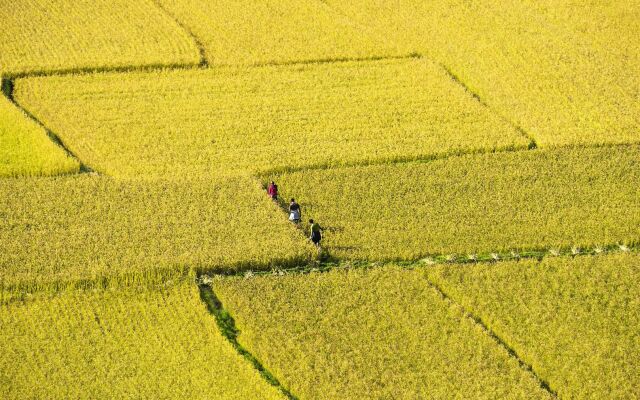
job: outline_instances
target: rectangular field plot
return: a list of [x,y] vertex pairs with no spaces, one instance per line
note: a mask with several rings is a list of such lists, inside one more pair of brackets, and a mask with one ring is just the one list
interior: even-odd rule
[[257,182],[247,178],[216,182],[165,183],[121,183],[108,178],[85,175],[78,177],[0,180],[0,282],[8,287],[47,284],[56,281],[71,281],[132,274],[140,279],[161,279],[165,273],[170,276],[184,269],[233,271],[249,267],[253,269],[292,265],[307,262],[314,252],[300,233],[289,223],[275,204],[261,191]]
[[638,242],[640,221],[640,168],[640,146],[618,146],[614,147],[545,150],[460,156],[423,163],[411,163],[295,172],[267,177],[278,182],[283,198],[295,198],[301,204],[303,220],[316,219],[325,228],[323,244],[331,255],[338,258],[380,260],[413,260],[432,254],[467,254],[614,244]]
[[348,19],[333,10],[321,1],[307,0],[238,0],[231,2],[215,2],[204,0],[159,0],[160,5],[187,27],[202,43],[209,65],[283,63],[301,61],[346,59],[379,57],[398,54],[391,45],[386,45],[384,39],[373,38]]
[[238,341],[248,350],[295,395],[302,399],[444,399],[457,398],[480,399],[543,399],[549,397],[532,375],[521,368],[517,362],[457,306],[443,299],[419,271],[402,270],[396,267],[385,267],[381,269],[338,271],[300,275],[217,279],[212,288],[236,322],[239,332]]
[[180,178],[229,175],[317,165],[339,165],[384,160],[439,156],[453,153],[510,148],[526,148],[528,140],[515,129],[494,115],[460,87],[439,67],[418,59],[370,62],[349,62],[333,64],[127,74],[103,74],[67,77],[17,79],[15,98],[62,138],[72,151],[87,165],[106,174],[123,178]]
[[207,313],[204,305],[199,300],[197,286],[183,284],[178,286],[155,290],[117,291],[71,291],[52,297],[39,295],[26,301],[0,306],[0,379],[0,397],[8,399],[127,399],[131,398],[164,399],[174,398],[205,399],[284,399],[277,389],[269,385],[249,363],[221,335],[212,316]]
[[35,122],[31,120],[5,97],[0,94],[0,177],[34,175],[51,175],[79,172],[79,163],[68,155],[49,138],[45,130]]
[[190,36],[150,1],[106,0],[14,0],[4,1],[0,7],[0,18],[2,25],[0,32],[0,69],[9,74],[108,67],[156,65],[198,64],[200,60],[199,50]]
[[[637,96],[640,91],[640,72],[637,55],[633,55],[640,32],[637,25],[627,24],[623,35],[617,37],[616,29],[602,30],[606,37],[600,35],[600,44],[595,43],[592,36],[577,33],[548,15],[557,10],[568,9],[571,2],[550,2],[548,13],[540,12],[546,2],[525,1],[504,3],[500,1],[470,2],[458,0],[437,1],[393,0],[363,0],[353,1],[327,0],[330,5],[362,26],[368,26],[374,34],[383,35],[392,40],[404,51],[416,51],[445,65],[493,108],[523,128],[543,147],[589,143],[636,143],[640,141],[640,103]],[[590,13],[591,18],[606,22],[607,18],[601,17],[600,10],[615,7],[607,6],[591,7],[583,2],[575,2],[581,10],[568,16],[580,22],[586,19],[574,16]],[[626,22],[623,18],[608,19],[611,26]],[[626,9],[633,10],[635,2],[610,2],[627,5]],[[620,51],[620,45],[629,47],[630,51]],[[634,44],[626,44],[625,37]]]
[[637,399],[640,380],[638,364],[640,357],[640,256],[636,253],[610,255],[546,258],[542,261],[503,262],[494,264],[436,266],[427,270],[429,278],[438,283],[448,295],[478,316],[499,336],[505,340],[558,394],[558,398],[603,399]]

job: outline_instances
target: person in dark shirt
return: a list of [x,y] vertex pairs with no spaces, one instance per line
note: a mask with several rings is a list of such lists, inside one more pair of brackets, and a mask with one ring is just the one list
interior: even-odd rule
[[294,200],[296,199],[292,198],[289,207],[289,220],[297,224],[300,222],[301,218],[301,210],[299,204]]
[[310,239],[318,248],[320,245],[320,241],[322,240],[322,236],[321,232],[323,229],[319,224],[312,219],[310,219],[309,222],[311,226],[310,229],[311,234],[310,235]]

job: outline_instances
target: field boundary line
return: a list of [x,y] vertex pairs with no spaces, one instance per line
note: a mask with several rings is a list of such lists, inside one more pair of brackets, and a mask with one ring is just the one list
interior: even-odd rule
[[412,163],[425,163],[464,156],[527,152],[531,150],[542,151],[551,151],[561,149],[590,149],[605,148],[632,147],[640,145],[640,140],[633,142],[607,143],[584,143],[566,144],[555,146],[539,147],[531,148],[526,145],[516,146],[512,145],[495,148],[486,148],[462,149],[446,152],[414,156],[408,156],[390,157],[371,160],[362,160],[338,164],[324,163],[309,164],[301,166],[291,167],[277,167],[256,172],[254,176],[262,181],[268,179],[274,175],[312,171],[346,169],[347,168],[403,164]]
[[63,279],[58,279],[46,282],[36,282],[26,281],[14,283],[7,283],[0,279],[0,306],[13,303],[29,301],[32,296],[44,295],[53,297],[69,291],[101,291],[129,289],[138,290],[154,290],[187,281],[191,282],[195,280],[197,275],[195,269],[185,266],[175,266],[148,272],[124,272],[119,274],[99,275],[91,277]]
[[[389,59],[398,59],[419,58],[423,57],[416,52],[407,53],[397,52],[397,54],[389,55],[376,55],[364,57],[341,57],[310,59],[283,61],[260,62],[247,64],[232,64],[228,65],[224,64],[216,67],[237,66],[259,67],[270,66],[278,66],[297,65],[316,64],[333,63],[355,61],[373,61]],[[210,66],[207,56],[206,48],[200,38],[184,23],[157,0],[152,0],[155,6],[174,21],[178,27],[189,35],[198,48],[200,55],[200,62],[198,66],[206,68]],[[360,31],[364,30],[352,20],[331,7],[323,1],[319,1],[333,12],[350,21]],[[390,47],[394,47],[392,43],[383,38],[374,37],[375,40],[381,41]],[[363,32],[364,35],[373,36],[368,32]]]
[[298,397],[294,395],[286,388],[285,388],[275,376],[265,368],[263,364],[250,352],[239,343],[238,338],[240,332],[237,328],[233,318],[215,294],[210,283],[204,283],[202,279],[199,279],[198,286],[200,294],[200,298],[206,307],[209,313],[214,316],[216,322],[221,334],[229,341],[238,354],[250,363],[269,384],[275,387],[289,400],[298,400]]
[[428,277],[428,273],[424,277],[430,287],[434,289],[444,301],[454,305],[462,310],[463,314],[479,327],[500,347],[508,353],[508,355],[516,360],[521,368],[533,376],[540,386],[540,387],[554,398],[558,398],[557,391],[551,388],[550,384],[537,373],[532,366],[524,361],[514,348],[509,345],[506,341],[489,328],[481,318],[468,310],[458,302],[453,299],[442,287]]
[[[534,137],[520,126],[507,118],[492,107],[485,101],[454,73],[452,69],[434,58],[420,54],[416,49],[411,53],[418,58],[424,58],[441,67],[454,82],[460,86],[469,94],[492,113],[511,126],[521,135],[529,141],[527,148],[530,150],[538,147],[537,143]],[[325,0],[316,0],[335,13],[351,22],[356,29],[374,39],[379,41],[389,47],[397,48],[397,43],[376,32],[367,25],[358,22],[343,12],[333,7]]]
[[[162,287],[183,279],[195,279],[200,282],[207,282],[212,279],[237,276],[249,279],[256,276],[282,276],[290,274],[305,274],[338,270],[377,268],[393,265],[408,269],[427,268],[434,265],[445,264],[483,264],[490,265],[498,262],[539,259],[551,257],[579,257],[586,255],[633,253],[640,251],[640,242],[627,246],[618,244],[587,249],[577,249],[528,251],[520,253],[492,253],[477,255],[436,255],[416,260],[405,261],[395,260],[378,261],[329,259],[324,261],[316,260],[283,260],[293,266],[285,267],[270,267],[266,264],[253,269],[241,269],[230,270],[220,267],[187,266],[169,267],[156,271],[151,271],[151,275],[141,274],[136,272],[74,279],[55,280],[48,282],[35,282],[27,281],[7,284],[0,279],[0,305],[26,301],[33,295],[41,294],[54,295],[71,290],[104,290],[114,288],[155,288]],[[276,261],[270,265],[277,265]]]
[[337,269],[379,268],[390,265],[398,266],[409,269],[422,268],[438,265],[483,264],[489,265],[500,262],[527,260],[541,260],[552,257],[575,257],[630,253],[636,254],[640,249],[640,242],[634,242],[628,245],[622,244],[611,244],[606,246],[549,248],[518,251],[510,251],[475,254],[446,254],[431,255],[415,260],[381,260],[377,261],[329,259],[313,264],[289,268],[276,268],[269,270],[217,271],[201,271],[200,279],[211,279],[215,277],[224,277],[241,276],[247,278],[258,276],[281,276],[289,274],[306,274],[320,272],[326,272]]
[[67,156],[77,161],[80,167],[79,169],[79,173],[92,173],[96,174],[98,173],[86,164],[75,154],[70,150],[58,135],[51,130],[40,120],[33,114],[16,101],[13,95],[14,85],[14,81],[3,77],[1,81],[2,92],[4,96],[28,118],[33,121],[45,131],[50,140],[65,152]]
[[421,59],[423,55],[413,52],[411,53],[392,55],[369,56],[361,57],[342,57],[324,58],[300,60],[283,61],[281,62],[277,61],[256,63],[246,65],[238,64],[224,65],[218,66],[218,68],[227,67],[237,68],[244,66],[250,68],[273,67],[281,67],[285,66],[333,64],[353,62],[359,62],[363,63],[390,60],[398,60]]
[[340,164],[322,163],[310,164],[294,167],[277,167],[256,172],[255,175],[258,179],[265,179],[272,175],[320,170],[340,169],[345,168],[374,166],[385,165],[391,165],[411,163],[424,163],[469,155],[477,155],[499,153],[513,153],[529,150],[525,145],[508,145],[494,148],[483,148],[459,149],[445,152],[411,156],[382,157],[382,158],[370,160],[357,160]]
[[198,36],[172,13],[168,10],[161,4],[159,0],[151,0],[151,3],[174,22],[177,26],[180,29],[188,35],[196,46],[198,50],[200,60],[198,66],[206,68],[208,65],[208,61],[206,57],[206,50],[204,45]]
[[470,95],[491,113],[514,128],[519,134],[526,138],[529,142],[527,149],[532,150],[538,148],[537,143],[533,135],[524,130],[520,125],[507,118],[501,113],[491,106],[484,100],[480,96],[480,95],[471,89],[458,75],[454,73],[452,69],[442,63],[438,63],[433,61],[442,68],[450,78],[453,81],[460,86]]
[[149,64],[143,65],[88,67],[84,67],[49,70],[41,70],[25,72],[9,73],[3,73],[5,78],[13,80],[18,79],[24,79],[42,77],[67,77],[102,74],[152,73],[156,72],[171,71],[224,70],[228,69],[247,70],[255,68],[280,67],[310,65],[335,64],[351,62],[358,62],[363,63],[390,60],[421,59],[421,55],[417,53],[408,53],[403,55],[385,56],[355,57],[343,57],[300,60],[276,62],[276,61],[260,63],[246,64],[226,64],[214,65],[198,63],[170,64]]
[[[118,288],[138,289],[151,287],[156,288],[183,279],[189,279],[194,280],[196,276],[204,274],[216,276],[239,274],[243,271],[271,271],[282,268],[293,270],[307,268],[320,263],[308,253],[309,257],[303,256],[273,259],[268,262],[243,262],[225,266],[221,265],[212,266],[194,265],[188,263],[176,265],[167,265],[152,271],[140,271],[100,274],[96,276],[91,276],[71,278],[55,278],[49,281],[39,281],[32,279],[19,280],[15,282],[5,282],[0,276],[0,305],[25,299],[32,295],[40,293],[55,294],[70,290],[100,290]],[[10,177],[1,179],[23,179]]]
[[[527,149],[531,150],[537,148],[537,144],[534,137],[527,132],[520,126],[507,118],[490,106],[475,92],[452,71],[449,67],[428,55],[422,54],[411,45],[410,47],[412,50],[409,54],[417,58],[423,58],[437,66],[441,67],[446,73],[456,84],[460,86],[470,95],[493,114],[513,128],[522,136],[528,140]],[[356,21],[351,17],[331,5],[325,0],[316,0],[337,14],[351,22],[355,28],[374,39],[379,41],[389,47],[397,48],[398,44],[395,40],[390,40],[367,25]]]
[[151,72],[181,70],[191,70],[202,69],[199,64],[191,63],[171,63],[167,64],[157,63],[152,64],[137,65],[111,66],[82,67],[48,70],[37,70],[25,72],[7,73],[3,73],[5,77],[13,80],[18,79],[34,78],[39,77],[59,77],[74,76],[89,75],[107,73],[120,73]]

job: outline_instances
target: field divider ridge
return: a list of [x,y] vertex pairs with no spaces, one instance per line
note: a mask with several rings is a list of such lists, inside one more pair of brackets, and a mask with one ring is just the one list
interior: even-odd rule
[[473,155],[480,155],[506,153],[526,152],[532,150],[542,151],[562,148],[563,149],[587,149],[628,147],[637,146],[640,142],[624,142],[622,143],[577,143],[544,148],[530,147],[532,145],[511,145],[494,148],[483,148],[461,149],[444,152],[414,156],[383,157],[378,159],[360,160],[336,164],[328,163],[312,163],[300,166],[291,167],[285,166],[273,168],[255,172],[257,178],[264,180],[273,175],[312,171],[317,171],[348,168],[389,165],[397,165],[411,163],[424,163],[464,156]]
[[198,49],[200,60],[198,66],[204,68],[208,67],[208,61],[206,57],[206,51],[204,45],[198,36],[194,34],[192,30],[183,23],[174,15],[170,12],[157,0],[152,0],[153,5],[155,6],[163,13],[168,17],[176,24],[178,28],[185,32],[191,39],[194,43]]
[[192,71],[206,69],[243,69],[273,67],[284,67],[289,66],[340,63],[353,62],[372,62],[390,60],[419,59],[423,56],[414,52],[405,54],[388,56],[346,57],[300,60],[276,62],[278,61],[248,64],[222,64],[213,66],[208,63],[189,63],[155,64],[120,66],[84,67],[50,70],[41,70],[26,72],[8,73],[4,73],[4,77],[12,80],[19,79],[42,77],[59,77],[100,74],[109,73],[119,74],[134,73],[150,73],[166,71]]
[[489,328],[487,324],[478,316],[469,311],[458,302],[453,299],[442,287],[428,277],[428,274],[425,274],[425,278],[430,287],[434,289],[444,301],[455,306],[460,308],[465,316],[471,320],[500,347],[506,351],[509,355],[517,361],[520,367],[533,376],[534,379],[539,383],[540,387],[554,398],[558,398],[557,390],[556,392],[547,381],[540,376],[530,364],[526,363],[512,346],[511,346],[497,334]]
[[578,248],[572,247],[537,249],[518,251],[491,252],[478,254],[433,254],[420,259],[412,260],[380,260],[376,261],[364,260],[348,260],[328,258],[313,264],[287,268],[275,268],[270,270],[214,271],[202,271],[199,277],[203,279],[210,279],[214,277],[241,276],[248,278],[271,275],[278,276],[289,274],[306,274],[320,272],[326,272],[336,269],[379,268],[388,265],[394,265],[409,269],[421,268],[444,264],[490,264],[507,261],[531,260],[536,259],[540,261],[545,258],[552,257],[573,257],[592,256],[636,252],[640,251],[640,243],[633,243],[629,245],[621,244],[612,244],[605,246],[598,246]]
[[1,80],[1,86],[3,95],[17,108],[30,119],[43,128],[49,138],[49,139],[62,149],[69,157],[76,160],[80,166],[79,173],[90,173],[97,174],[97,172],[87,165],[73,152],[69,148],[56,133],[52,131],[40,120],[33,114],[16,101],[13,95],[14,85],[13,79],[3,78]]
[[[534,137],[519,125],[510,120],[500,113],[491,107],[475,92],[464,82],[447,66],[430,57],[421,55],[416,51],[411,53],[415,55],[418,58],[424,58],[441,67],[453,81],[459,85],[476,100],[491,112],[510,125],[529,141],[528,148],[529,150],[537,148],[538,146]],[[362,32],[388,45],[395,43],[380,35],[376,34],[365,25],[359,24],[350,17],[333,7],[326,0],[317,0],[317,1],[341,16],[347,19]]]
[[130,272],[120,274],[104,275],[75,279],[63,279],[40,283],[28,282],[8,284],[0,280],[0,306],[27,301],[36,294],[45,294],[52,297],[68,292],[79,291],[138,290],[154,290],[180,283],[191,282],[195,280],[197,273],[195,269],[185,266],[179,268],[175,267],[157,270],[146,273]]
[[529,141],[528,148],[529,150],[536,149],[538,146],[533,135],[524,130],[520,125],[512,121],[496,110],[480,97],[480,95],[471,89],[465,82],[461,80],[459,76],[452,71],[449,67],[442,63],[437,63],[442,68],[451,79],[454,82],[460,86],[470,95],[489,111],[505,122],[512,126],[515,130]]
[[640,251],[640,243],[628,246],[616,244],[602,247],[595,247],[587,249],[556,249],[516,252],[506,252],[500,253],[432,255],[418,260],[403,261],[397,260],[376,261],[331,259],[306,261],[300,260],[283,260],[274,262],[270,265],[289,265],[278,267],[270,267],[266,265],[254,265],[253,270],[246,265],[239,265],[231,270],[223,267],[214,268],[183,265],[177,268],[175,266],[147,273],[130,273],[98,276],[66,280],[56,280],[49,282],[0,283],[0,305],[23,301],[36,293],[44,292],[54,295],[67,291],[82,290],[101,290],[119,288],[160,287],[177,281],[198,279],[207,280],[219,277],[227,277],[240,276],[248,279],[257,276],[283,276],[289,274],[305,274],[330,271],[336,269],[379,268],[389,265],[396,265],[407,269],[426,268],[434,265],[447,264],[491,264],[499,262],[536,259],[541,260],[547,257],[580,257],[585,255],[614,254]]
[[[383,55],[377,56],[377,55],[362,57],[343,57],[323,58],[302,60],[284,61],[280,62],[276,61],[269,62],[255,63],[246,66],[255,68],[264,67],[270,67],[291,66],[302,65],[325,64],[355,62],[370,62],[390,60],[421,59],[423,56],[415,52],[396,55]],[[237,67],[243,65],[224,65],[227,67]]]
[[243,275],[245,271],[262,271],[267,274],[273,271],[310,269],[320,264],[317,259],[296,257],[294,258],[279,258],[271,260],[267,263],[253,262],[246,262],[228,265],[207,266],[188,264],[169,265],[152,271],[138,272],[108,273],[77,278],[60,278],[47,281],[26,280],[15,282],[4,282],[0,277],[0,305],[8,304],[21,301],[37,293],[46,293],[54,295],[67,291],[84,290],[126,289],[153,288],[159,288],[185,279],[192,281],[198,276],[226,276]]
[[214,316],[219,329],[221,333],[231,344],[235,350],[257,370],[262,377],[270,384],[278,389],[288,400],[298,400],[298,398],[282,385],[278,379],[269,371],[265,367],[257,358],[239,343],[238,338],[240,332],[236,327],[234,319],[224,307],[219,299],[215,294],[212,288],[212,281],[205,276],[201,276],[197,280],[201,300],[204,304],[210,314]]
[[[506,122],[529,141],[528,149],[534,149],[538,147],[534,137],[520,126],[507,118],[488,105],[485,101],[464,82],[448,67],[444,64],[438,62],[430,57],[424,56],[416,51],[410,53],[417,58],[425,58],[440,66],[454,82],[463,87],[465,91],[469,94],[490,111],[501,119]],[[386,44],[393,44],[395,43],[380,35],[376,34],[369,29],[368,30],[366,25],[359,24],[350,17],[333,7],[325,0],[317,0],[317,1],[341,16],[352,22],[360,31],[376,38]]]
[[5,73],[5,77],[13,79],[19,79],[37,77],[59,77],[83,75],[89,75],[105,73],[113,73],[156,72],[166,70],[188,70],[201,69],[200,64],[190,63],[177,63],[165,64],[160,63],[156,64],[115,66],[89,67],[68,68],[51,70],[39,70],[27,72],[9,73]]
[[424,163],[456,157],[468,155],[477,155],[497,153],[506,153],[524,151],[528,150],[528,146],[509,145],[493,148],[484,148],[460,149],[443,152],[413,156],[405,156],[383,157],[377,159],[361,160],[356,160],[339,164],[325,163],[307,164],[302,166],[292,167],[283,166],[264,170],[257,172],[256,176],[261,179],[267,179],[271,175],[310,171],[372,166],[401,164],[410,163]]

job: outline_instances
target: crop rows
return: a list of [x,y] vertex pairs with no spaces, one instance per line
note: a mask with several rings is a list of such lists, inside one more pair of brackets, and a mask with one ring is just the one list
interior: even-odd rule
[[173,277],[176,271],[236,270],[246,268],[299,265],[312,259],[313,251],[297,230],[281,217],[276,205],[263,194],[255,181],[245,178],[228,181],[177,183],[164,182],[130,183],[85,174],[73,177],[0,180],[0,281],[9,291],[51,286],[56,283],[83,280],[98,280],[124,274],[138,281],[147,276],[154,280],[163,275]]
[[640,179],[638,164],[640,149],[637,145],[616,147],[580,148],[461,156],[423,163],[409,163],[295,172],[267,177],[278,182],[285,198],[294,197],[300,202],[306,219],[313,218],[325,227],[325,247],[334,258],[356,260],[414,260],[434,254],[467,254],[517,251],[556,248],[591,247],[619,243],[630,245],[638,242]]
[[51,297],[41,294],[32,297],[26,301],[0,306],[0,382],[0,397],[20,399],[34,398],[47,399],[145,398],[234,399],[283,399],[277,389],[271,386],[239,355],[220,333],[213,319],[199,299],[197,289],[194,285],[177,284],[162,289],[150,290],[131,290],[69,291]]
[[139,73],[30,78],[17,80],[14,94],[17,101],[50,127],[85,164],[102,173],[121,178],[144,178],[185,179],[189,177],[215,177],[272,170],[442,156],[453,153],[527,147],[529,141],[514,128],[494,115],[451,79],[442,68],[420,59],[276,67]]
[[625,89],[638,88],[637,78],[640,74],[640,43],[637,39],[640,29],[640,1],[636,0],[603,2],[599,0],[591,0],[559,2],[554,0],[522,0],[523,3],[532,8],[550,22],[580,38],[581,42],[587,44],[598,51],[608,53],[608,62],[626,70],[627,74],[621,74],[619,68],[616,72],[616,79],[625,79],[632,78],[634,81],[624,81],[625,85],[631,85]]
[[[319,1],[301,0],[239,0],[231,2],[217,3],[199,0],[159,0],[159,4],[185,26],[202,42],[207,60],[209,65],[259,64],[297,62],[302,61],[368,58],[395,55],[394,47],[368,35],[349,20]],[[252,23],[246,22],[249,17]]]
[[560,398],[621,399],[637,398],[640,379],[637,369],[640,352],[639,332],[640,322],[640,256],[635,253],[601,256],[551,257],[538,261],[504,262],[489,264],[436,266],[426,269],[428,276],[453,298],[482,319],[498,335],[506,340],[557,392]]
[[490,399],[501,398],[551,398],[540,386],[539,382],[477,325],[457,306],[444,299],[425,280],[422,272],[405,270],[394,266],[368,270],[352,270],[277,277],[236,278],[221,278],[213,281],[213,289],[234,318],[240,333],[238,340],[295,394],[307,399],[458,398]]
[[31,120],[4,96],[0,95],[0,177],[34,175],[50,175],[79,172],[79,163],[65,154],[64,150],[60,148],[49,139],[45,130],[35,122]]
[[[625,24],[623,29],[598,29],[594,21],[606,21],[608,17],[600,18],[600,10],[609,17],[611,13],[606,10],[623,10],[608,19],[610,26],[617,26],[621,15],[627,14],[632,21],[638,2],[599,2],[595,9],[581,2],[577,3],[581,17],[575,17],[570,10],[568,18],[584,22],[578,29],[599,31],[595,34],[579,34],[538,9],[545,7],[534,1],[510,2],[508,6],[498,0],[479,3],[456,0],[432,2],[411,0],[387,1],[361,0],[355,1],[327,0],[328,4],[374,34],[392,41],[403,51],[417,51],[432,59],[445,65],[493,108],[524,129],[542,146],[639,142],[640,106],[638,99],[638,57],[634,53],[640,31],[637,21]],[[570,2],[546,2],[551,14],[557,9],[571,10]],[[594,44],[593,36],[599,36],[599,43]],[[613,42],[615,50],[608,48]],[[627,44],[625,37],[633,44]]]
[[[524,0],[497,2],[386,0],[268,0],[221,2],[198,0],[0,0],[0,73],[4,95],[0,102],[0,398],[74,398],[355,399],[410,398],[423,399],[638,398],[639,315],[640,163],[640,29],[638,0],[623,2]],[[293,196],[302,204],[304,221],[299,228],[288,222],[278,206]],[[310,217],[326,228],[320,252],[303,235]],[[542,254],[578,253],[618,248],[624,253],[537,258]],[[272,202],[259,184],[279,183],[281,203]],[[54,132],[78,159],[74,159],[49,138]],[[530,259],[501,261],[503,254]]]
[[20,0],[16,1],[0,0],[0,18],[2,25],[0,32],[0,69],[7,74],[36,73],[58,70],[77,70],[108,67],[123,67],[147,65],[172,65],[199,64],[199,52],[192,38],[150,1],[104,0]]

